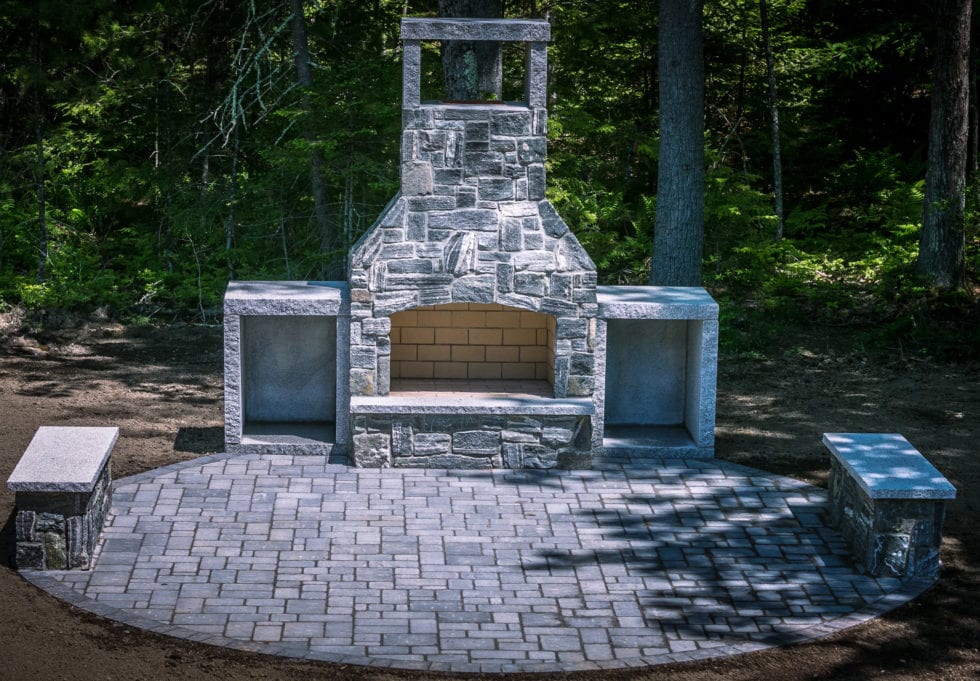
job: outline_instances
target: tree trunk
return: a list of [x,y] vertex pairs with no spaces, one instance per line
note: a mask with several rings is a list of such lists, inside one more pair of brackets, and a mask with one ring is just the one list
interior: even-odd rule
[[[157,236],[157,253],[158,257],[163,254],[167,267],[168,272],[173,272],[173,212],[172,208],[175,191],[174,162],[173,156],[172,137],[171,97],[169,88],[158,86],[158,92],[157,103],[163,97],[163,103],[157,106],[156,119],[156,129],[157,149],[155,157],[155,173],[159,175],[162,158],[162,154],[166,152],[166,184],[163,209],[158,223]],[[163,132],[163,150],[160,149],[160,108],[163,108],[166,119]]]
[[[442,57],[446,99],[460,101],[502,99],[502,52],[500,43],[485,41],[476,42],[448,41],[443,44]],[[499,18],[503,16],[503,0],[439,0],[439,14],[443,17],[478,18]]]
[[340,245],[329,218],[326,186],[323,176],[323,159],[315,144],[315,138],[311,120],[313,111],[308,93],[314,86],[310,64],[309,51],[303,7],[303,0],[290,0],[292,15],[292,35],[298,83],[303,90],[301,97],[301,105],[305,118],[303,129],[304,138],[309,148],[310,180],[321,253],[324,259],[321,268],[320,276],[325,279],[339,279],[343,277],[342,260],[339,253]]
[[239,150],[239,129],[237,124],[233,124],[231,170],[229,178],[228,197],[228,212],[226,218],[226,241],[225,245],[227,276],[229,282],[234,279],[234,264],[232,254],[235,232],[237,196],[237,177]]
[[285,210],[280,200],[280,229],[281,245],[283,256],[287,281],[292,279],[289,257],[289,253],[286,230],[287,219]]
[[46,281],[46,266],[48,258],[49,240],[46,218],[45,172],[45,159],[42,117],[38,90],[35,84],[35,137],[37,178],[36,176],[38,216],[38,258],[37,279],[39,283]]
[[343,221],[345,237],[350,244],[354,241],[354,219],[355,215],[354,202],[354,169],[349,163],[344,181],[344,192],[342,204]]
[[936,0],[937,31],[930,118],[930,130],[923,220],[916,271],[930,279],[932,284],[940,288],[962,288],[965,282],[965,245],[964,224],[966,159],[968,143],[968,127],[970,28],[972,4],[970,0]]
[[773,185],[775,209],[777,223],[774,237],[776,242],[782,241],[784,225],[783,188],[782,176],[780,134],[777,90],[768,16],[767,0],[760,0],[760,11],[761,29],[766,58],[766,64],[768,81],[773,163]]
[[46,210],[45,179],[46,175],[43,128],[43,111],[41,99],[41,91],[42,69],[40,40],[40,9],[35,5],[33,48],[33,95],[35,135],[36,177],[38,218],[38,256],[37,279],[39,283],[45,282],[49,245],[49,238],[46,219]]
[[976,51],[976,42],[975,29],[971,33],[971,47],[970,51],[968,83],[969,93],[969,156],[967,167],[968,177],[976,173],[980,165],[978,158],[978,152],[980,152],[980,110],[978,104],[977,80],[978,76],[977,67],[978,55]]
[[661,0],[660,5],[658,59],[659,63],[660,137],[655,225],[650,283],[654,285],[699,286],[702,280],[701,267],[703,243],[704,196],[704,75],[702,29],[703,0]]

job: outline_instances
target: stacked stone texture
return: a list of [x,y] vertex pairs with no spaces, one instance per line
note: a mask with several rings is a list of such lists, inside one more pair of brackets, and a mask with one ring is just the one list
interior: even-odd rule
[[356,416],[353,425],[358,465],[366,467],[435,467],[451,469],[522,468],[579,468],[588,459],[591,443],[591,421],[589,417],[562,416],[478,415],[446,415],[401,415],[397,418],[369,416]]
[[916,578],[937,579],[941,567],[939,547],[941,542],[945,511],[945,503],[928,498],[877,499],[870,497],[853,476],[848,473],[836,458],[831,457],[828,514],[829,525],[840,530],[860,568],[870,575],[898,577],[905,580]]
[[17,509],[15,521],[16,539],[16,562],[18,569],[49,570],[88,569],[111,501],[111,475],[107,464],[90,492],[17,492],[15,501]]
[[493,303],[553,315],[556,319],[555,396],[591,396],[593,388],[596,274],[593,263],[544,195],[545,111],[491,104],[480,106],[431,106],[405,111],[406,126],[402,141],[402,190],[365,238],[356,246],[351,261],[351,395],[385,395],[390,381],[390,314],[415,307],[453,303]]

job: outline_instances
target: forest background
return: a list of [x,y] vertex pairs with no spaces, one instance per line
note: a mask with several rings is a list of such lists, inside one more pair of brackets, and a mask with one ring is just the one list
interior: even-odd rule
[[[397,191],[401,61],[398,31],[401,16],[435,15],[436,0],[92,0],[80,2],[0,0],[0,311],[21,305],[38,325],[57,311],[91,312],[99,309],[130,323],[157,323],[180,319],[214,323],[228,279],[342,279],[344,255]],[[971,359],[980,357],[980,187],[976,93],[971,94],[965,290],[937,290],[914,274],[923,209],[935,25],[929,2],[770,0],[766,3],[778,93],[785,221],[780,239],[774,204],[770,96],[759,3],[754,0],[708,0],[704,12],[706,153],[704,281],[722,308],[722,350],[732,356],[751,356],[779,346],[789,325],[846,326],[860,353]],[[658,151],[657,3],[641,0],[510,0],[506,17],[546,17],[551,21],[548,195],[595,261],[602,283],[647,283],[656,206]],[[523,74],[521,54],[504,51],[504,99],[518,98]],[[301,10],[311,72],[297,73],[294,9]],[[425,49],[426,86],[437,99],[441,75],[437,44]],[[323,185],[311,192],[311,162],[317,164]],[[977,86],[976,55],[971,56],[971,91]]]

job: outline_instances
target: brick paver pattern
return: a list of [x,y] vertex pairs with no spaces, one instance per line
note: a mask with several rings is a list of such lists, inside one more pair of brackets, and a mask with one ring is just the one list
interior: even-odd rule
[[91,572],[54,573],[65,596],[96,612],[164,633],[236,647],[330,661],[446,671],[494,671],[616,668],[742,652],[823,635],[894,606],[894,594],[905,589],[895,580],[865,577],[853,570],[839,535],[823,526],[824,491],[789,479],[719,461],[660,461],[645,466],[611,465],[588,471],[524,471],[366,470],[327,463],[323,458],[262,455],[219,455],[118,481],[98,563]]

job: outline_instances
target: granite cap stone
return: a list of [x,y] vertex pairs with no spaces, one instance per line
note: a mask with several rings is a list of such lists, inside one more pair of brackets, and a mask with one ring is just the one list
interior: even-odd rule
[[953,499],[956,495],[956,488],[900,434],[858,433],[824,433],[823,442],[832,454],[872,499]]
[[681,319],[690,320],[717,319],[719,308],[717,303],[702,287],[636,286],[607,286],[597,286],[597,299],[599,307],[599,317],[607,319]]
[[401,40],[493,41],[530,42],[541,42],[550,41],[550,24],[547,20],[458,18],[404,18],[401,23]]
[[229,283],[224,298],[224,313],[242,315],[322,315],[335,316],[342,313],[349,301],[349,285],[342,281],[234,281]]
[[119,436],[119,427],[69,427],[41,426],[37,431],[27,449],[7,481],[8,489],[15,492],[92,492]]

